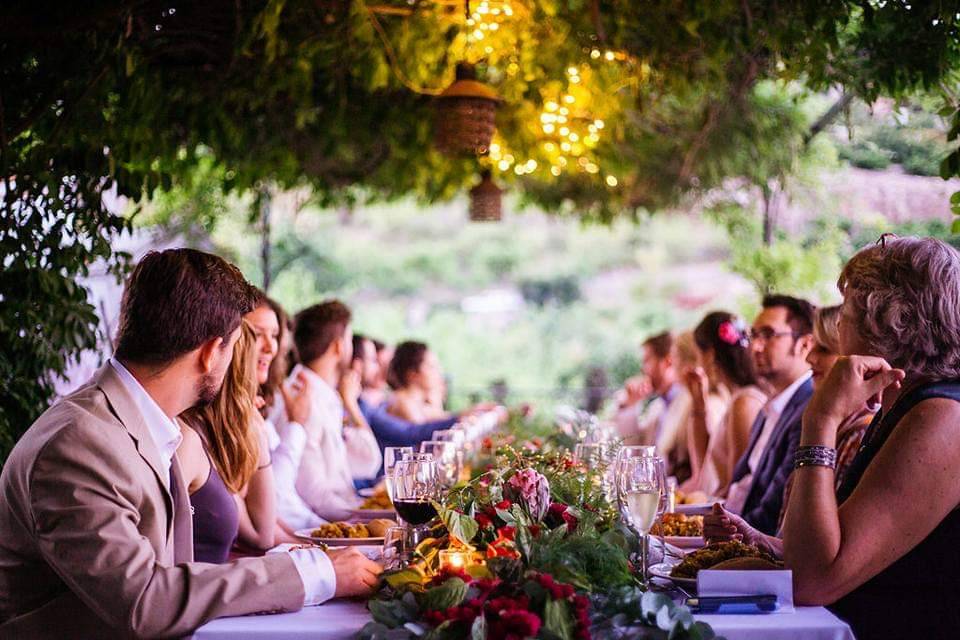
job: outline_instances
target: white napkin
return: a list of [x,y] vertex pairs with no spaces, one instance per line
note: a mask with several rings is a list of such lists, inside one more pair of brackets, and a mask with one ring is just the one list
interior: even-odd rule
[[775,613],[794,613],[792,581],[792,570],[700,570],[697,575],[698,596],[744,596],[772,594],[777,596],[779,607]]

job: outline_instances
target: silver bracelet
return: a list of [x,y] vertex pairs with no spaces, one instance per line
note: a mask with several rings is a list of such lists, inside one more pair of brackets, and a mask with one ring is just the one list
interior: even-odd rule
[[832,469],[836,469],[836,462],[837,452],[835,448],[819,445],[799,446],[795,454],[794,468],[797,469],[807,466],[821,466],[828,467]]

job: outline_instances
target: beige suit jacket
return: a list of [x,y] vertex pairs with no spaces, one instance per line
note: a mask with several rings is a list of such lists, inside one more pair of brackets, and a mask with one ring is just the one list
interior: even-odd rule
[[175,458],[172,471],[178,500],[167,490],[159,454],[135,402],[108,363],[88,384],[49,408],[16,444],[0,475],[0,638],[58,638],[176,637],[190,634],[194,629],[213,618],[257,612],[297,610],[303,605],[304,587],[294,564],[288,554],[275,554],[218,565],[193,562],[192,525],[186,489]]

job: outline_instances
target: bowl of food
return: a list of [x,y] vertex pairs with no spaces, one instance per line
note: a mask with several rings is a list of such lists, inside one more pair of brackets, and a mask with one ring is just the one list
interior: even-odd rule
[[703,535],[703,516],[691,516],[675,513],[667,513],[652,527],[651,534],[657,536],[663,536],[666,543],[670,544],[682,549],[693,549],[702,547],[706,544]]

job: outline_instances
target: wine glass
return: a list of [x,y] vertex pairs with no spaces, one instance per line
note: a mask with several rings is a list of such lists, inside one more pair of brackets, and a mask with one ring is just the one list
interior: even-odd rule
[[458,455],[459,448],[454,442],[431,440],[422,442],[420,446],[420,452],[431,454],[437,466],[441,486],[446,489],[450,488],[459,480],[462,457]]
[[646,584],[648,565],[648,534],[660,512],[665,485],[664,466],[663,459],[655,456],[635,456],[621,460],[617,469],[617,482],[621,511],[625,516],[628,523],[641,537],[641,581]]
[[656,447],[647,445],[624,445],[617,448],[612,464],[605,479],[608,489],[608,499],[612,502],[619,500],[619,486],[617,480],[619,473],[619,468],[623,461],[635,458],[656,456]]
[[397,461],[413,455],[414,451],[412,446],[395,446],[391,447],[385,447],[383,456],[384,462],[384,480],[388,496],[392,499],[392,484],[391,475],[394,467]]
[[[607,492],[606,473],[608,469],[609,458],[608,460],[609,448],[600,443],[576,443],[574,451],[574,462],[579,464],[589,471],[597,471],[601,474],[603,483],[602,488]],[[587,474],[580,475],[581,493],[581,501],[586,497]]]
[[437,462],[430,456],[417,455],[396,462],[393,471],[394,496],[393,504],[402,521],[416,528],[422,528],[438,514],[434,502],[440,499],[440,486]]

